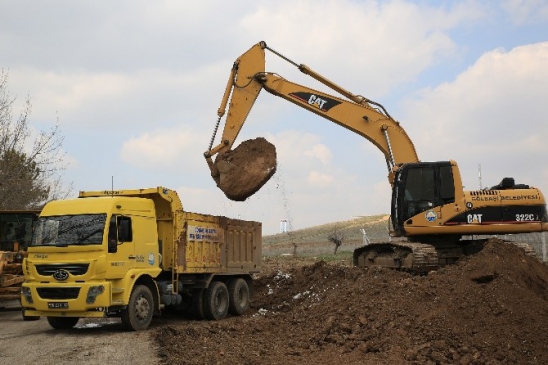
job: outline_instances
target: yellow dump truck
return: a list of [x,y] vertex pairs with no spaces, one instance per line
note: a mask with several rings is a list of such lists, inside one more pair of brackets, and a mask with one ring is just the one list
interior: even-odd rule
[[184,212],[178,193],[163,187],[129,190],[80,192],[78,199],[53,201],[43,208],[35,227],[32,242],[28,249],[28,257],[22,262],[25,279],[21,289],[21,301],[26,318],[45,316],[54,329],[73,328],[81,317],[120,317],[125,327],[131,330],[142,330],[148,327],[154,315],[160,315],[163,309],[191,310],[196,317],[214,320],[222,319],[229,313],[240,316],[248,309],[253,289],[252,275],[260,271],[262,242],[262,223],[194,213]]

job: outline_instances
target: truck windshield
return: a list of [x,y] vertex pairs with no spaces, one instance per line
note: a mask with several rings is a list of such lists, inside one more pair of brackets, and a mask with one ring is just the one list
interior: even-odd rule
[[106,214],[84,214],[82,215],[72,215],[58,216],[40,217],[36,224],[32,240],[32,246],[58,246],[81,245],[98,245],[102,244],[106,220]]

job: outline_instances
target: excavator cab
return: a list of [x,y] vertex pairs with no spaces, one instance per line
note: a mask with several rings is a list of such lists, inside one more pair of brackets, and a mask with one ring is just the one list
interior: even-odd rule
[[392,199],[392,220],[396,236],[405,236],[404,223],[409,220],[412,225],[412,218],[418,214],[426,212],[443,205],[455,202],[455,186],[452,168],[450,161],[442,161],[440,162],[421,162],[404,164],[396,173],[393,186]]

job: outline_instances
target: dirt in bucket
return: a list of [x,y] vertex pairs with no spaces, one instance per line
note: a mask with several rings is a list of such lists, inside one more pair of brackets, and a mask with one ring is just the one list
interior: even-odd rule
[[257,138],[244,141],[234,149],[222,154],[218,155],[214,163],[220,174],[214,178],[218,186],[229,199],[236,201],[244,201],[255,193],[273,176],[276,171],[277,162],[275,146],[262,137]]

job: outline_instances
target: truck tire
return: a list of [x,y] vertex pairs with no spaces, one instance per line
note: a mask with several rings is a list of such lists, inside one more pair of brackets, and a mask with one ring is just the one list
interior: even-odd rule
[[210,320],[219,320],[227,316],[229,304],[229,299],[228,290],[225,284],[219,281],[213,281],[207,289],[206,289],[204,297],[204,313],[206,318]]
[[123,324],[126,329],[133,331],[145,330],[151,323],[154,311],[154,300],[150,289],[144,285],[137,285],[134,289],[130,297],[127,308],[121,313],[121,319]]
[[205,319],[204,306],[204,298],[205,290],[203,289],[194,289],[192,293],[192,300],[193,314],[197,319],[201,320]]
[[55,329],[61,330],[65,330],[73,328],[77,323],[80,319],[77,317],[47,317],[47,320],[51,327]]
[[228,285],[229,301],[229,312],[234,315],[243,315],[248,309],[250,305],[250,292],[247,283],[244,279],[240,278],[236,278],[231,280]]

